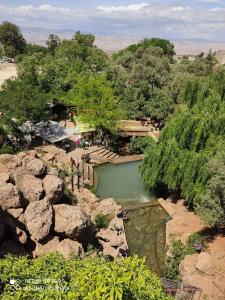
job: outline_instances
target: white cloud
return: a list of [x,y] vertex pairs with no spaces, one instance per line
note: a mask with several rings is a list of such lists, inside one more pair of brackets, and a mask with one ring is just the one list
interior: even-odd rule
[[[143,37],[150,36],[164,36],[170,38],[178,38],[182,39],[193,38],[199,38],[225,40],[225,8],[219,6],[212,8],[204,7],[204,9],[197,7],[185,6],[181,4],[175,5],[163,4],[166,2],[158,1],[153,4],[143,3],[127,5],[109,6],[105,5],[101,5],[93,9],[90,8],[85,10],[72,9],[45,4],[38,6],[29,5],[17,6],[0,5],[0,21],[8,20],[24,27],[39,27],[59,29],[70,28],[76,30],[90,31],[94,33],[112,35],[122,35],[126,34]],[[200,1],[219,1],[217,0],[197,0]]]
[[147,3],[142,3],[140,4],[133,4],[125,6],[109,6],[109,7],[101,5],[96,9],[103,12],[109,12],[107,13],[114,12],[136,12],[142,10],[150,5]]

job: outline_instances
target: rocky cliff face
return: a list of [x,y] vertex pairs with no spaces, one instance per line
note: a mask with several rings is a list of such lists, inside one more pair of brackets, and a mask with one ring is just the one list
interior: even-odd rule
[[[69,159],[65,152],[53,146],[44,147],[44,151],[40,150],[33,150],[15,155],[0,155],[0,255],[4,255],[7,253],[13,253],[19,255],[29,254],[32,257],[36,257],[51,251],[58,251],[67,258],[71,253],[78,255],[83,255],[88,246],[93,240],[97,241],[100,251],[107,256],[113,257],[120,257],[126,255],[127,247],[122,218],[117,217],[121,215],[121,207],[115,203],[114,199],[107,199],[100,201],[87,189],[76,190],[73,195],[77,203],[76,205],[70,205],[64,196],[64,192],[67,180],[69,183],[69,178],[65,178],[61,179],[58,175],[60,170],[70,169]],[[111,215],[111,221],[107,229],[98,229],[95,225],[95,218],[98,213]]]

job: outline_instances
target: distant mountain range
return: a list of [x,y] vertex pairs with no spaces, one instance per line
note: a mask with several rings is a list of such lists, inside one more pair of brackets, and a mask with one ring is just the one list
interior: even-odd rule
[[[175,50],[178,55],[189,55],[187,54],[194,55],[203,52],[207,53],[210,49],[213,51],[221,50],[225,50],[225,42],[215,42],[204,40],[183,40],[181,41],[172,41],[175,46]],[[95,44],[100,48],[109,53],[115,52],[128,46],[131,44],[136,43],[141,39],[135,37],[113,36],[96,36]],[[41,44],[44,45],[46,41],[49,34],[52,33],[56,34],[62,38],[68,39],[72,37],[75,31],[71,30],[51,30],[39,28],[22,28],[22,32],[25,38],[31,43]]]

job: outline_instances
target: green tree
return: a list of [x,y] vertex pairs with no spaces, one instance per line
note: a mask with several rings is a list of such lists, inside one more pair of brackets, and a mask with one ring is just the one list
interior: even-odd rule
[[48,107],[47,100],[45,96],[38,87],[35,87],[27,82],[19,80],[9,80],[6,84],[3,91],[0,92],[0,111],[4,113],[7,117],[11,119],[13,118],[17,119],[19,123],[23,122],[28,120],[36,122],[48,118]]
[[91,47],[93,47],[95,39],[95,36],[91,34],[83,34],[79,31],[77,31],[73,38],[76,42],[80,45]]
[[106,79],[104,75],[100,74],[96,74],[92,75],[88,75],[79,77],[76,84],[74,89],[66,99],[68,101],[76,107],[77,113],[84,121],[88,123],[97,127],[101,127],[113,130],[115,127],[116,121],[121,118],[123,112],[121,107],[119,104],[109,83]]
[[200,214],[207,225],[212,226],[224,227],[225,223],[225,153],[224,151],[220,153],[219,152],[218,156],[209,161],[208,167],[211,174],[211,178],[207,184],[207,191],[199,196],[199,200],[196,203],[196,211]]
[[60,39],[57,35],[53,34],[50,34],[47,41],[46,42],[49,52],[53,55],[54,55],[57,48],[59,47],[60,43]]
[[[218,68],[210,77],[189,82],[186,87],[183,94],[183,104],[174,117],[168,123],[162,132],[160,138],[159,143],[150,147],[144,161],[142,168],[142,172],[145,182],[149,187],[154,188],[165,186],[170,190],[174,190],[181,193],[187,203],[198,212],[208,211],[205,208],[210,204],[208,200],[204,202],[202,195],[207,195],[212,188],[211,176],[213,181],[213,186],[216,188],[208,163],[214,156],[219,154],[224,149],[225,143],[225,131],[224,127],[225,121],[224,88],[225,70]],[[218,223],[222,215],[215,212],[220,210],[224,199],[216,199],[220,193],[219,190],[214,199],[214,211],[210,212],[217,218],[210,222]],[[218,181],[218,175],[215,175]]]
[[9,22],[3,22],[0,26],[0,42],[3,46],[5,55],[13,58],[17,55],[24,52],[24,51],[26,47],[26,42],[18,26]]

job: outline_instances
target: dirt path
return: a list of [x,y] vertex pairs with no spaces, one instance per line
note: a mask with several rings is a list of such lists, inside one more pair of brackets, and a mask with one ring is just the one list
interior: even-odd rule
[[6,80],[12,77],[18,76],[17,75],[16,64],[0,64],[0,89],[2,85],[5,81]]

